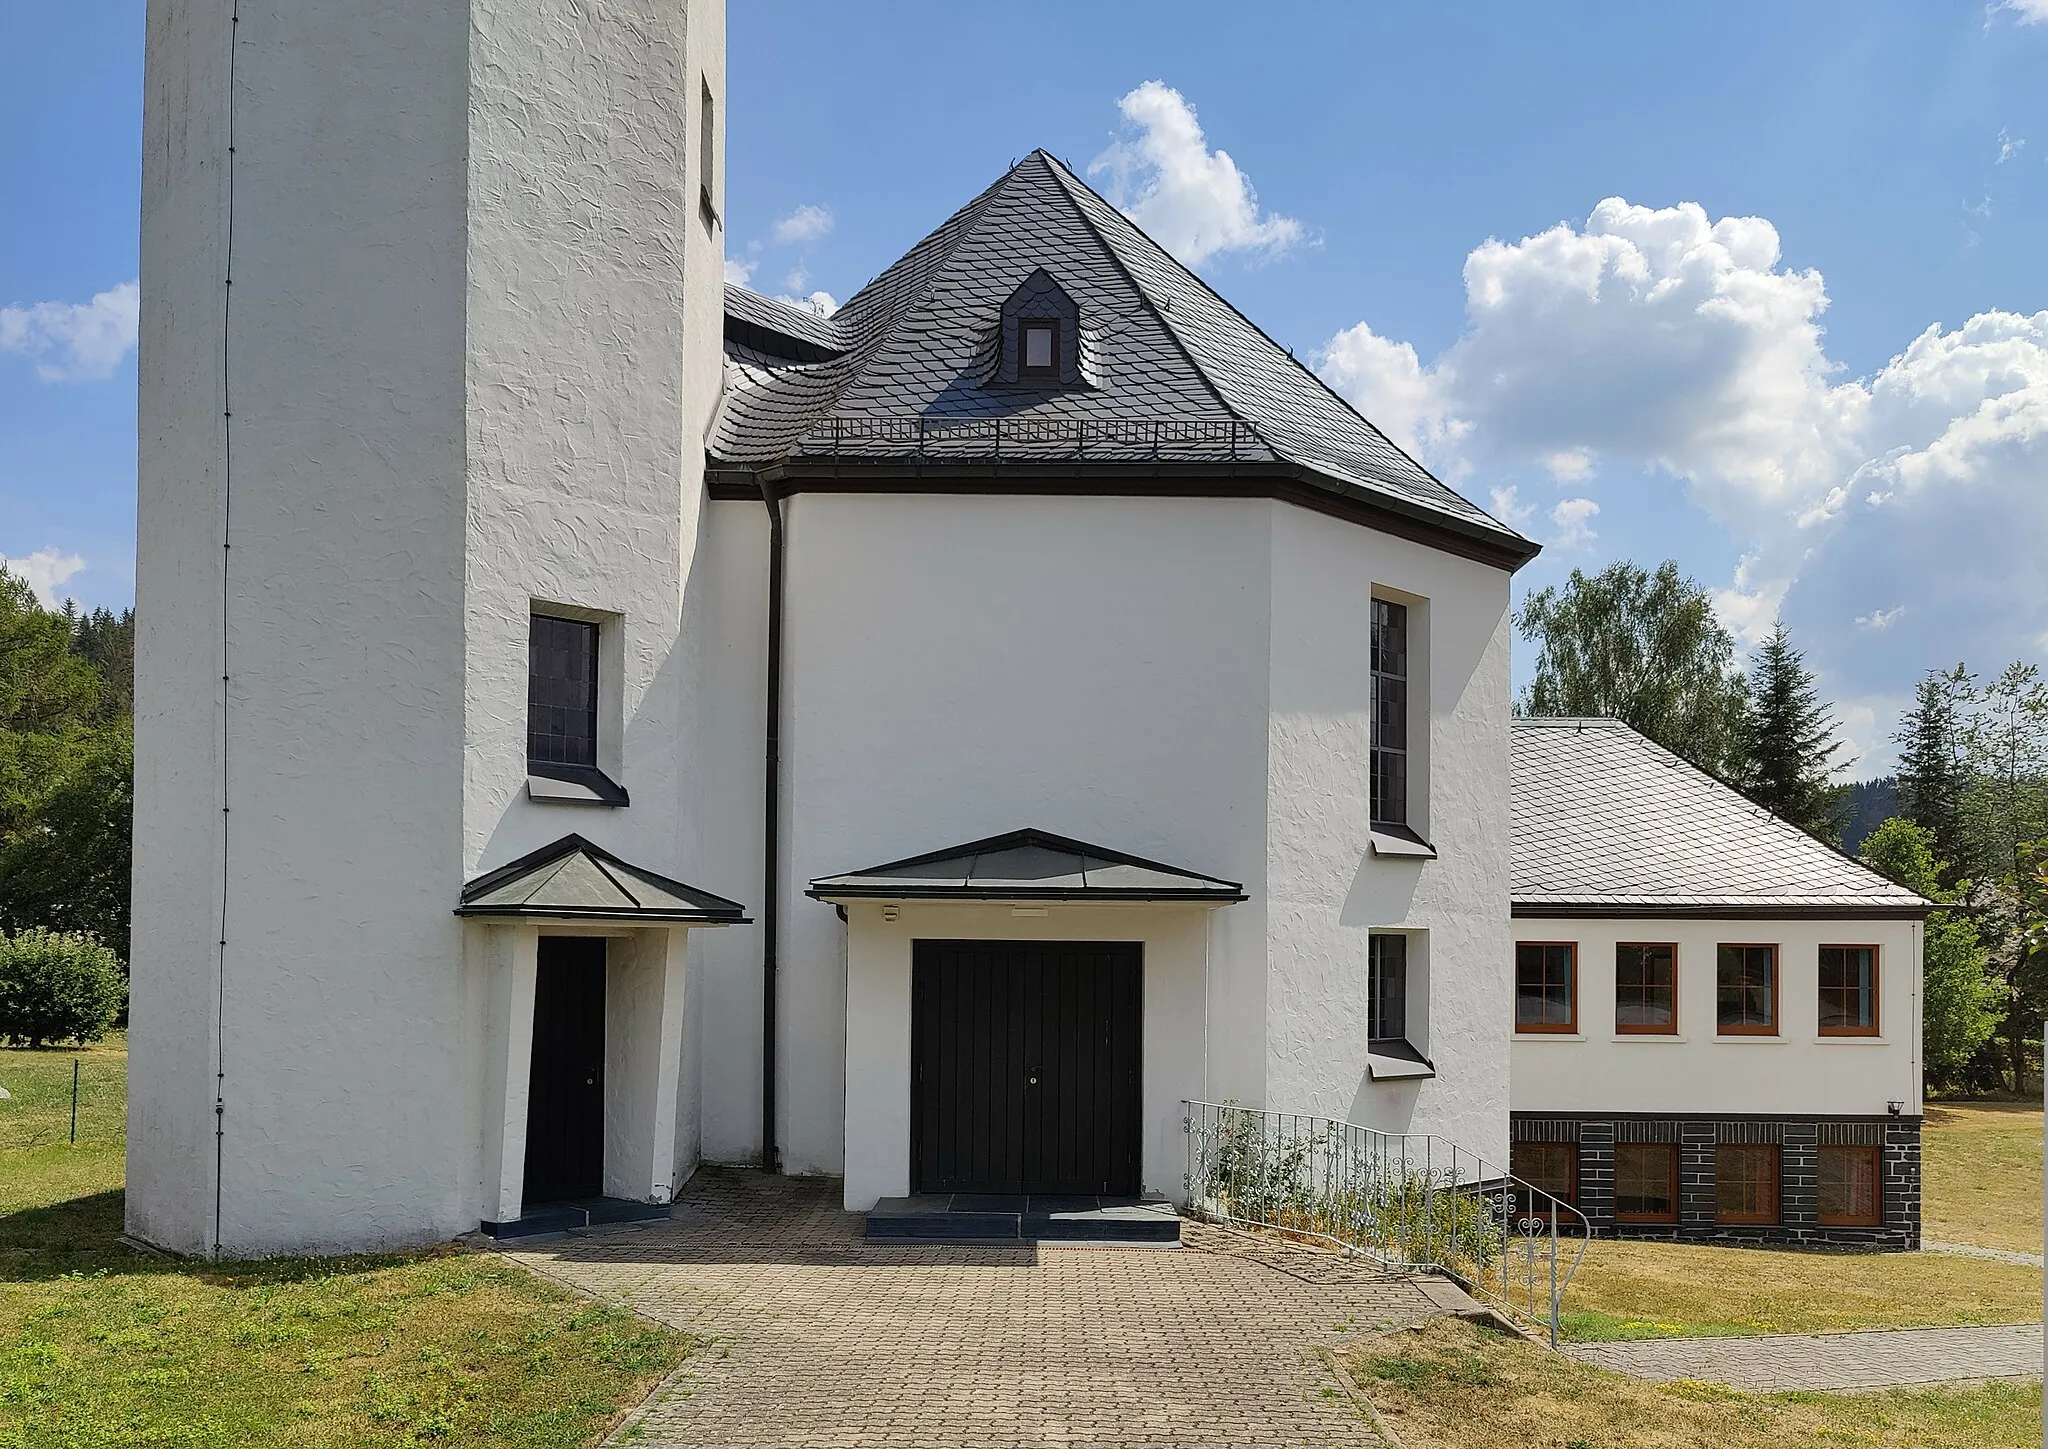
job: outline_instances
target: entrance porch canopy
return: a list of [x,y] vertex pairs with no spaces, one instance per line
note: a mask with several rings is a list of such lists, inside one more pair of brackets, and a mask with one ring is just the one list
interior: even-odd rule
[[856,871],[812,880],[806,894],[817,900],[840,904],[866,900],[1037,901],[1079,903],[1184,902],[1219,906],[1248,899],[1242,885],[1122,852],[1033,829],[1024,829]]
[[474,879],[463,887],[456,913],[460,916],[590,920],[717,925],[748,925],[743,905],[631,864],[576,834],[571,834]]

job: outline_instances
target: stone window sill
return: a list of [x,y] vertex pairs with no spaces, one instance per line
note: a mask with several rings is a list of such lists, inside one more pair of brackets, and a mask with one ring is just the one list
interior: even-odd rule
[[1769,1034],[1717,1034],[1712,1038],[1719,1044],[1753,1045],[1788,1045],[1789,1039],[1781,1035]]
[[1816,1043],[1828,1045],[1879,1047],[1895,1045],[1890,1039],[1881,1036],[1845,1035],[1818,1035],[1813,1039]]
[[1371,1080],[1426,1079],[1436,1076],[1433,1064],[1422,1052],[1405,1040],[1372,1040],[1368,1045],[1368,1075]]
[[1384,823],[1379,823],[1370,828],[1370,846],[1375,855],[1398,858],[1437,859],[1437,851],[1432,845],[1406,826]]
[[1611,1037],[1611,1041],[1628,1043],[1641,1042],[1662,1044],[1667,1043],[1683,1043],[1691,1040],[1687,1036],[1675,1033],[1646,1032],[1622,1033],[1616,1032]]
[[529,762],[527,786],[529,799],[550,804],[592,805],[614,808],[628,806],[628,792],[600,770],[589,767]]
[[1512,1034],[1514,1042],[1584,1042],[1589,1039],[1585,1034],[1572,1032],[1533,1031],[1516,1030]]

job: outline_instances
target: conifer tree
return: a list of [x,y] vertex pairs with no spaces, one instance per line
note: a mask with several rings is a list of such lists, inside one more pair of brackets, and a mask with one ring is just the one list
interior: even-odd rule
[[1760,805],[1819,838],[1832,842],[1839,839],[1844,791],[1831,782],[1834,756],[1842,749],[1830,709],[1820,701],[1813,672],[1805,665],[1803,653],[1791,644],[1786,626],[1779,620],[1761,647],[1751,667],[1749,706],[1745,727],[1747,769],[1742,781],[1747,794]]
[[1915,704],[1902,718],[1893,740],[1900,750],[1897,786],[1902,814],[1929,832],[1934,857],[1941,863],[1941,883],[1946,889],[1975,874],[1981,864],[1968,826],[1967,809],[1973,778],[1967,742],[1968,711],[1975,694],[1975,680],[1960,663],[1951,671],[1932,670],[1916,685]]

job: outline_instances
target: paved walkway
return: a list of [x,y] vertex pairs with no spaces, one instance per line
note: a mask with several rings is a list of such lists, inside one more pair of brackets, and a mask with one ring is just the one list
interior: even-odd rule
[[2038,1268],[2044,1267],[2043,1254],[1923,1239],[1921,1246],[1923,1251],[1972,1257]]
[[1660,1381],[1689,1379],[1719,1382],[1744,1390],[1851,1390],[1969,1380],[2041,1377],[2044,1333],[2040,1324],[2014,1326],[1861,1331],[1832,1334],[1664,1339],[1566,1346],[1564,1351],[1586,1363]]
[[963,1446],[1359,1446],[1377,1442],[1318,1350],[1445,1311],[1420,1282],[1283,1242],[1189,1224],[1183,1249],[869,1247],[859,1239],[860,1219],[838,1210],[837,1184],[702,1170],[690,1181],[669,1222],[584,1235],[507,1253],[509,1257],[564,1283],[710,1340],[626,1424],[612,1441],[654,1446],[888,1446],[899,1449]]

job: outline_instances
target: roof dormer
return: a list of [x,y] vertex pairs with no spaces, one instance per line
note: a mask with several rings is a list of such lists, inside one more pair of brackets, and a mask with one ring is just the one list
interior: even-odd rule
[[1086,385],[1081,365],[1081,326],[1078,306],[1042,267],[1028,275],[1002,304],[1000,324],[1000,352],[993,382],[1024,387],[1060,388]]

